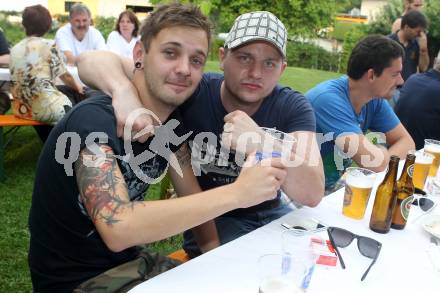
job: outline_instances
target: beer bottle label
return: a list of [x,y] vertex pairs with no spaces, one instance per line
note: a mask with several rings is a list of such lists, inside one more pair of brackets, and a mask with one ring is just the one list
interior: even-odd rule
[[412,204],[413,200],[413,196],[410,196],[401,201],[401,207],[400,205],[401,214],[404,220],[407,221],[409,214],[410,208]]
[[348,184],[346,184],[345,189],[343,205],[345,206],[349,206],[351,204],[352,200],[353,193],[352,190]]
[[413,178],[414,168],[414,164],[410,165],[407,169],[407,173],[409,177]]

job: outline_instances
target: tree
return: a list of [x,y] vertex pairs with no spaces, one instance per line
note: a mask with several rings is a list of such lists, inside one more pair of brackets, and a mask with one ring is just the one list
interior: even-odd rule
[[[181,2],[199,5],[206,10],[208,1],[210,3],[209,10],[209,16],[214,25],[217,32],[228,32],[236,17],[246,12],[264,10],[269,11],[276,15],[285,25],[288,30],[290,36],[315,36],[320,29],[330,26],[334,20],[334,15],[340,8],[341,3],[346,4],[347,0],[342,1],[334,0],[280,0],[276,1],[258,0],[213,0],[209,1],[205,0],[181,1]],[[164,1],[152,0],[153,4],[173,1]]]
[[440,49],[440,13],[439,15],[440,7],[440,0],[429,0],[426,4],[424,11],[429,21],[428,45],[430,58],[432,63],[437,54]]
[[388,4],[384,6],[379,14],[372,23],[370,23],[367,29],[368,33],[373,34],[380,34],[387,35],[391,33],[391,27],[393,23],[397,18],[401,16],[403,10],[402,1],[400,0],[391,0]]
[[338,1],[339,7],[338,12],[344,13],[348,13],[351,9],[356,8],[360,8],[362,0],[340,0],[342,1]]
[[[431,65],[440,48],[440,14],[438,13],[440,10],[440,0],[426,0],[423,12],[429,21],[428,47],[431,63]],[[387,35],[391,32],[391,26],[395,19],[401,16],[401,14],[403,9],[401,0],[391,0],[383,9],[379,16],[378,16],[374,22],[367,26],[367,32],[370,34],[377,33]]]

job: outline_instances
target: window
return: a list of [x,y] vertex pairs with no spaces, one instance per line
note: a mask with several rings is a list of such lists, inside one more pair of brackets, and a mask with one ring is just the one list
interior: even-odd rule
[[126,9],[132,10],[135,13],[147,13],[153,11],[154,7],[152,6],[142,6],[130,5],[126,5]]
[[65,1],[65,12],[69,12],[72,6],[77,3],[82,3],[78,1]]

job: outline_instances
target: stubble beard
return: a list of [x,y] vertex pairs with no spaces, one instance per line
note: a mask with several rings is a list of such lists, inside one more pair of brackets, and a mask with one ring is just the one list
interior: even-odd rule
[[249,106],[249,105],[258,104],[262,102],[264,98],[264,97],[257,98],[259,99],[255,101],[249,101],[243,98],[237,94],[235,92],[232,88],[228,86],[228,84],[224,78],[224,82],[223,80],[226,95],[226,99],[235,104]]
[[156,77],[158,76],[152,72],[148,71],[148,69],[144,68],[144,76],[146,84],[146,88],[150,97],[158,101],[167,106],[175,108],[181,105],[185,101],[186,101],[189,96],[188,94],[185,98],[179,99],[176,94],[168,94],[163,90],[161,88],[160,83],[161,85],[160,77]]
[[75,27],[74,30],[74,34],[77,39],[82,40],[83,40],[88,31],[88,29],[81,29],[77,27]]

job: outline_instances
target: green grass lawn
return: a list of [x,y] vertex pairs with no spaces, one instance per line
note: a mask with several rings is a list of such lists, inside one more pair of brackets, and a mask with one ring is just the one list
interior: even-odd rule
[[[315,70],[302,68],[291,67],[287,67],[280,80],[281,84],[288,86],[303,93],[313,87],[320,82],[326,80],[330,79],[335,78],[342,74],[332,72],[328,72],[319,70]],[[220,72],[218,62],[208,62],[205,68],[205,72]]]
[[[27,254],[29,242],[29,233],[27,229],[27,220],[30,204],[34,178],[34,172],[36,164],[42,145],[32,127],[22,127],[6,150],[5,166],[7,177],[6,181],[0,184],[0,286],[0,292],[28,292],[32,291],[27,262]],[[280,82],[300,91],[304,92],[321,81],[340,76],[336,73],[288,67],[284,73]],[[153,244],[151,249],[167,254],[179,248],[181,243],[181,235]],[[205,71],[219,71],[218,62],[209,62]],[[154,187],[152,197],[157,198],[158,187]]]
[[330,33],[330,37],[334,38],[339,41],[344,41],[344,39],[347,33],[354,28],[363,24],[359,23],[351,22],[346,21],[338,20],[335,23],[333,32]]

